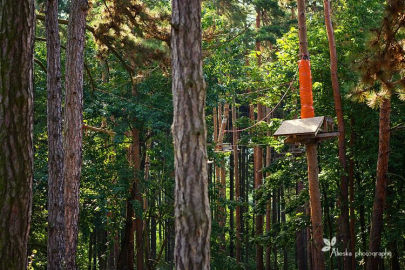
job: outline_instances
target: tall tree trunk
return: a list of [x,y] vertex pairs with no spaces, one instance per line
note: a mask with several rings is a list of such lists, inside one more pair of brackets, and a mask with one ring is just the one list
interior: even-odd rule
[[[321,206],[318,176],[317,144],[316,142],[306,143],[306,150],[308,170],[309,191],[310,199],[311,218],[313,239],[312,248],[313,246],[312,255],[313,269],[321,270],[325,268],[324,261],[323,252],[321,251],[323,244],[322,210]],[[309,60],[309,56],[307,38],[306,27],[305,0],[298,0],[298,18],[299,30],[300,52],[300,57],[301,61]],[[302,87],[300,77],[300,88]],[[304,108],[301,103],[301,108]]]
[[320,192],[318,180],[318,172],[317,149],[317,143],[311,143],[306,145],[307,158],[308,164],[309,192],[310,196],[311,221],[312,225],[313,243],[313,269],[325,269],[323,253],[321,250],[323,246],[323,237],[322,216],[322,212],[320,200]]
[[46,15],[45,19],[47,44],[47,88],[48,94],[47,111],[48,145],[48,220],[47,269],[64,269],[64,256],[65,252],[64,233],[64,208],[63,187],[64,183],[63,178],[63,158],[62,117],[62,92],[61,75],[60,52],[60,41],[58,23],[58,0],[48,0],[46,3]]
[[[340,209],[339,225],[338,227],[339,233],[338,237],[343,245],[343,250],[351,250],[351,246],[350,242],[355,240],[350,238],[349,214],[348,207],[348,183],[345,138],[345,127],[344,123],[343,112],[338,80],[337,55],[333,27],[331,17],[331,9],[330,0],[324,0],[324,12],[325,22],[329,44],[331,78],[335,108],[337,118],[339,135],[338,138],[338,152],[341,169],[341,175],[340,190],[338,202]],[[345,270],[352,269],[352,262],[354,256],[344,256],[343,259],[344,263],[343,265]]]
[[[263,149],[259,146],[255,146],[254,149],[254,186],[256,191],[261,187],[263,175],[262,171],[263,163],[262,159],[263,153]],[[260,243],[256,243],[256,268],[259,270],[264,270],[263,255],[263,247]],[[255,218],[255,231],[256,237],[261,237],[263,233],[263,215],[258,213]],[[258,104],[258,109],[257,118],[259,122],[263,117],[263,106],[260,104]]]
[[81,172],[82,154],[83,94],[83,75],[84,53],[86,16],[88,8],[88,4],[87,0],[72,0],[68,26],[68,38],[66,56],[66,87],[64,129],[64,148],[65,152],[64,159],[64,191],[65,213],[65,240],[66,244],[65,259],[66,269],[76,269],[76,255],[78,235],[79,201],[79,185]]
[[235,104],[235,99],[232,108],[232,112],[233,144],[233,158],[234,166],[235,192],[235,199],[237,203],[235,212],[236,228],[236,258],[237,262],[241,262],[241,211],[239,203],[240,201],[240,188],[239,165],[238,142],[238,134],[236,125],[237,117],[236,109]]
[[306,18],[305,9],[305,0],[297,0],[298,18],[298,24],[299,28],[298,29],[299,39],[300,59],[309,59],[308,45],[307,38]]
[[134,270],[134,241],[135,223],[133,219],[134,217],[134,210],[131,201],[135,201],[135,191],[132,185],[130,193],[130,198],[132,199],[127,199],[126,206],[126,217],[123,235],[122,237],[121,244],[120,252],[117,265],[117,269],[128,270]]
[[173,78],[172,85],[174,110],[173,129],[175,160],[175,246],[174,253],[176,269],[210,269],[210,240],[211,218],[208,196],[207,162],[205,112],[205,84],[203,76],[201,42],[202,38],[201,21],[201,1],[181,0],[172,0],[172,37],[171,41]]
[[[380,250],[381,238],[383,223],[383,214],[386,198],[387,177],[389,156],[390,134],[390,124],[391,102],[389,98],[383,100],[380,110],[379,127],[379,145],[377,165],[377,174],[375,195],[373,207],[370,235],[369,250],[371,252],[377,252]],[[368,270],[378,270],[379,258],[371,256],[368,258],[367,267]]]
[[[307,40],[306,18],[305,11],[305,0],[297,0],[298,17],[299,35],[299,39],[300,59],[309,59],[308,45]],[[308,268],[308,260],[303,261],[305,255],[313,254],[310,252],[310,246],[306,244],[310,238],[310,234],[308,233],[308,229],[303,229],[302,231],[297,233],[296,242],[297,245],[300,244],[300,247],[297,246],[298,250],[298,264],[299,270],[306,269]],[[302,192],[303,187],[303,183],[299,182],[297,189],[298,193]],[[304,249],[308,254],[303,254]],[[303,248],[303,246],[304,245],[307,247]]]
[[133,142],[128,150],[128,160],[133,169],[134,175],[134,179],[131,185],[128,198],[126,204],[126,218],[124,230],[124,235],[121,244],[121,249],[118,262],[118,268],[124,270],[132,270],[134,267],[134,251],[135,247],[134,242],[134,232],[136,235],[136,247],[137,269],[143,269],[143,226],[142,217],[136,215],[133,203],[135,201],[140,205],[142,205],[142,199],[139,187],[139,175],[141,168],[141,156],[139,130],[134,127],[131,131],[132,140]]
[[99,265],[99,270],[105,270],[107,266],[107,259],[106,261],[107,255],[107,231],[103,228],[101,226],[97,232],[98,236],[97,237],[99,240],[99,244],[97,252]]
[[34,21],[34,1],[26,0],[22,1],[2,0],[0,4],[0,16],[1,20],[0,29],[0,140],[0,218],[0,257],[0,269],[21,270],[27,268],[27,245],[30,226],[32,198],[33,154],[32,132],[33,128],[33,55]]
[[[263,162],[263,150],[259,145],[254,148],[254,187],[256,190],[259,189],[262,184],[262,180],[263,176],[262,172]],[[263,253],[263,247],[260,243],[256,243],[256,270],[264,270]],[[256,237],[261,237],[263,233],[263,215],[257,213],[255,220]],[[257,108],[257,121],[262,121],[264,114],[264,106],[258,103]],[[258,8],[256,16],[256,29],[260,29],[261,21],[261,13]],[[259,40],[256,40],[256,51],[261,52],[261,45]],[[257,58],[257,65],[260,66],[261,64],[261,55],[262,54],[258,53]]]

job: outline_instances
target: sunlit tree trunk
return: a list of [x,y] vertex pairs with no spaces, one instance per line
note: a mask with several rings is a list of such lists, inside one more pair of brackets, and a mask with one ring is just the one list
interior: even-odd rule
[[64,161],[64,192],[65,214],[65,240],[66,246],[65,257],[66,269],[76,269],[76,255],[78,235],[79,201],[79,184],[81,172],[82,154],[83,94],[83,75],[84,53],[86,16],[88,8],[88,4],[87,0],[72,0],[68,28],[68,38],[66,56],[66,87],[64,129],[64,148],[65,152]]
[[47,43],[47,88],[48,94],[47,111],[48,145],[48,234],[47,251],[48,269],[64,269],[64,255],[65,251],[64,234],[64,227],[63,170],[63,159],[62,118],[62,92],[61,75],[60,52],[60,41],[58,23],[58,0],[48,0],[46,3],[46,15],[45,20]]
[[205,114],[204,106],[206,97],[202,66],[202,54],[201,43],[202,39],[201,18],[201,1],[183,0],[172,0],[172,37],[171,41],[172,57],[172,81],[174,116],[173,121],[173,129],[175,160],[175,242],[174,255],[176,269],[210,269],[210,240],[211,218],[208,196],[208,185]]
[[[379,145],[377,165],[377,174],[375,194],[373,208],[370,233],[369,252],[376,252],[380,251],[383,222],[383,215],[386,199],[387,177],[388,169],[390,137],[390,125],[391,103],[390,98],[385,98],[382,103],[380,110],[379,127]],[[369,256],[367,264],[367,270],[377,270],[379,263],[379,257]]]
[[[263,149],[259,146],[254,146],[254,187],[256,190],[259,189],[262,184],[263,178],[262,168],[263,166]],[[256,247],[256,269],[260,270],[264,270],[263,253],[263,246],[257,242]],[[255,218],[255,225],[256,237],[261,237],[263,233],[263,215],[257,214]],[[264,116],[264,106],[258,103],[257,108],[257,121],[261,121]],[[259,29],[261,24],[261,14],[260,10],[257,10],[256,19],[256,29]],[[256,51],[261,52],[261,45],[259,39],[256,42]],[[261,56],[260,52],[257,56],[257,65],[260,66],[261,64]]]
[[[313,247],[313,255],[312,253],[313,261],[313,269],[325,269],[323,253],[321,250],[323,246],[323,236],[322,215],[322,211],[320,201],[320,194],[319,183],[311,180],[309,182],[310,206],[311,216],[312,229],[313,241],[312,245]],[[317,179],[318,175],[317,147],[317,143],[306,144],[306,150],[308,166],[308,179]]]
[[[343,246],[343,250],[351,250],[351,246],[350,242],[355,240],[350,238],[349,220],[348,201],[348,180],[346,158],[345,133],[345,128],[341,98],[339,87],[338,78],[337,54],[333,27],[331,17],[331,9],[330,0],[324,0],[324,12],[325,22],[329,44],[331,78],[335,108],[337,118],[339,135],[338,138],[338,148],[339,160],[341,168],[341,177],[339,197],[338,203],[340,207],[340,211],[339,224],[338,228],[339,232],[338,238],[342,241]],[[352,269],[352,260],[354,260],[354,256],[343,256],[344,265],[343,263],[344,269]]]
[[[317,144],[316,142],[306,143],[306,152],[308,168],[309,196],[310,194],[310,210],[312,229],[312,240],[313,238],[312,247],[312,269],[320,270],[325,268],[323,253],[321,250],[323,246],[323,237],[322,214],[318,176]],[[300,59],[305,60],[309,60],[309,55],[307,37],[305,6],[305,0],[298,0],[298,20],[299,30],[300,52]]]
[[15,270],[22,270],[27,268],[27,245],[30,226],[32,198],[33,156],[33,144],[32,140],[33,124],[33,55],[34,21],[34,1],[24,0],[19,1],[3,0],[0,4],[0,94],[0,219],[0,269]]

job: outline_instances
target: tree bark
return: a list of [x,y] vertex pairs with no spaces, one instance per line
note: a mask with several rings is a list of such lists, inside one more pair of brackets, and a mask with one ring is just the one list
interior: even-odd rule
[[[369,250],[371,252],[377,252],[380,250],[382,229],[383,225],[383,213],[386,199],[387,177],[390,146],[390,124],[391,102],[389,98],[383,100],[380,110],[379,127],[379,145],[377,165],[377,174],[375,195],[373,207],[370,235]],[[367,263],[367,270],[378,270],[379,259],[378,257],[370,256]]]
[[308,45],[307,38],[306,18],[305,9],[305,0],[297,0],[298,18],[298,23],[299,29],[298,27],[299,39],[300,59],[309,59]]
[[[263,166],[263,150],[259,145],[254,148],[254,187],[256,190],[259,189],[262,184],[263,178],[262,168]],[[260,243],[256,243],[256,270],[264,270],[263,253],[263,247]],[[256,237],[259,237],[263,235],[263,215],[257,213],[255,220]],[[257,108],[257,121],[262,121],[264,114],[264,106],[258,103]],[[256,40],[256,51],[258,52],[257,57],[257,65],[260,66],[261,64],[261,45],[259,40]],[[261,13],[259,9],[256,12],[256,29],[260,29],[261,21]]]
[[171,41],[172,57],[172,71],[173,79],[172,84],[174,112],[173,123],[173,129],[175,160],[175,246],[174,253],[176,269],[210,269],[210,240],[211,218],[208,196],[207,155],[206,148],[205,97],[206,97],[202,66],[202,55],[201,42],[202,38],[201,21],[201,1],[183,0],[172,0],[172,37]]
[[32,140],[33,124],[33,52],[34,30],[34,1],[26,0],[22,1],[2,0],[0,4],[0,101],[0,217],[0,269],[18,270],[27,268],[27,245],[30,226],[32,198],[33,156],[33,144]]
[[81,172],[82,154],[83,96],[83,74],[84,54],[85,32],[86,17],[88,8],[88,4],[87,0],[73,0],[71,4],[71,8],[68,27],[68,38],[66,56],[66,87],[64,129],[64,148],[65,152],[64,159],[64,192],[65,214],[65,241],[66,245],[65,258],[66,269],[76,269],[76,255],[78,232],[79,204],[79,185]]
[[318,172],[317,149],[317,143],[310,143],[306,144],[306,148],[308,167],[309,190],[310,200],[311,217],[313,240],[313,269],[319,270],[325,268],[324,261],[323,253],[321,250],[323,246],[323,236],[322,217],[322,213],[320,197],[320,192],[318,178]]
[[[254,149],[254,187],[256,191],[261,187],[263,179],[262,166],[263,168],[263,149],[259,146],[255,146]],[[263,247],[260,243],[256,243],[256,268],[259,270],[264,270],[263,253]],[[255,225],[256,237],[261,237],[263,234],[263,215],[258,213],[255,218]],[[258,104],[258,109],[257,118],[259,122],[263,117],[263,106],[260,104]]]
[[[331,17],[331,11],[330,0],[324,0],[324,12],[325,22],[329,44],[331,78],[335,108],[337,119],[337,123],[339,133],[338,140],[338,152],[341,169],[341,175],[340,190],[338,204],[340,207],[340,213],[338,231],[339,229],[339,238],[341,239],[343,246],[343,250],[351,250],[351,241],[355,241],[350,236],[348,201],[348,183],[345,138],[345,126],[344,122],[342,104],[338,80],[337,54],[333,27]],[[352,260],[355,256],[343,256],[344,265],[343,263],[344,269],[352,269]]]
[[[311,218],[313,239],[312,248],[313,246],[312,255],[312,268],[318,270],[325,268],[323,254],[321,250],[323,245],[322,211],[320,197],[320,192],[318,178],[317,142],[311,142],[306,144],[306,150],[308,170],[309,191],[310,199]],[[306,25],[305,4],[305,0],[298,0],[298,18],[299,30],[300,52],[300,58],[303,60],[309,60],[309,56],[308,47]]]
[[62,86],[61,82],[60,43],[58,20],[58,1],[54,0],[48,0],[46,3],[46,15],[45,19],[47,43],[47,88],[48,94],[47,111],[48,145],[48,222],[47,265],[48,269],[64,269],[65,244],[64,239],[64,198],[63,187],[64,183],[63,176],[63,161],[64,157],[62,131]]

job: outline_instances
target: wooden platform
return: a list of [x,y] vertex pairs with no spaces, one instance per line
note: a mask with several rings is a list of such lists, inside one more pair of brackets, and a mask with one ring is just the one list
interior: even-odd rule
[[304,144],[312,142],[316,142],[332,138],[338,136],[340,132],[333,131],[334,127],[333,119],[323,116],[310,118],[289,120],[283,121],[281,125],[274,134],[275,137],[283,136],[287,137],[284,142],[289,144],[298,143],[302,143]]

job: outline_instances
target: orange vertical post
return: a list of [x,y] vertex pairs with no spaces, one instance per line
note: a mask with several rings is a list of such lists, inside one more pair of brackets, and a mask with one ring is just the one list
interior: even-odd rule
[[299,87],[300,91],[301,111],[301,118],[310,118],[315,116],[314,111],[313,105],[312,82],[312,78],[310,66],[310,61],[307,59],[301,59],[299,62]]

